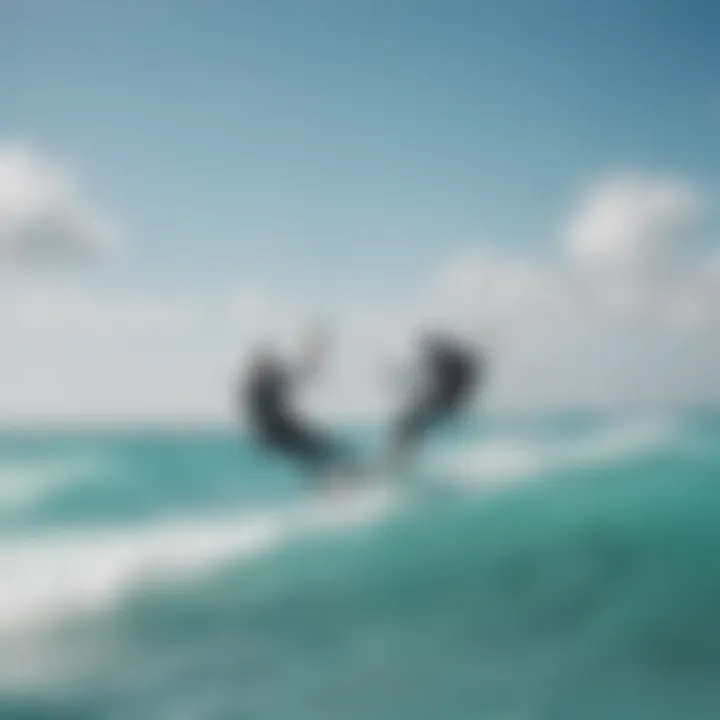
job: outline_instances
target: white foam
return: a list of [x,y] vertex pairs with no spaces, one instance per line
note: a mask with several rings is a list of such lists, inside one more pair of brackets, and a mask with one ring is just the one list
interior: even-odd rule
[[210,517],[197,521],[175,521],[134,528],[90,533],[77,531],[3,540],[0,546],[0,575],[3,587],[0,593],[0,633],[22,632],[52,623],[72,614],[108,609],[138,586],[151,582],[181,579],[212,568],[218,563],[230,559],[256,556],[299,534],[343,528],[380,519],[394,505],[399,496],[388,489],[375,488],[346,495],[330,496],[298,506],[243,516]]
[[83,457],[69,458],[65,456],[51,459],[17,461],[0,464],[0,508],[12,510],[25,509],[39,502],[60,488],[99,474],[103,465],[97,457]]
[[650,419],[620,423],[616,427],[579,438],[550,441],[508,439],[504,440],[478,441],[466,446],[442,452],[433,459],[433,470],[446,478],[448,482],[465,486],[486,486],[510,481],[529,480],[542,474],[580,467],[586,467],[636,455],[666,442],[677,436],[674,424],[658,419]]

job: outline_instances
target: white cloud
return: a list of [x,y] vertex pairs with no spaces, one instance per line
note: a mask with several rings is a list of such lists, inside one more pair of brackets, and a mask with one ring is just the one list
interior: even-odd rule
[[435,302],[456,325],[470,327],[489,342],[495,368],[487,399],[500,406],[625,405],[689,403],[707,400],[720,401],[720,379],[707,369],[720,362],[720,277],[710,258],[691,251],[690,243],[705,206],[702,193],[688,182],[637,173],[613,174],[595,184],[564,225],[554,252],[541,259],[513,252],[499,252],[497,244],[452,258],[440,271]]
[[267,285],[249,281],[240,284],[228,292],[225,300],[224,313],[235,337],[246,343],[270,343],[275,347],[287,349],[287,343],[296,340],[298,333],[310,319],[309,308],[296,300],[285,296],[278,290],[272,291]]
[[[616,176],[596,184],[597,192],[581,201],[553,251],[540,258],[486,243],[449,259],[429,281],[426,295],[400,305],[375,298],[366,307],[328,308],[325,316],[336,323],[337,343],[326,375],[302,400],[320,416],[387,414],[398,400],[388,370],[403,359],[406,343],[424,323],[444,323],[473,334],[489,345],[492,371],[485,401],[489,407],[552,407],[589,404],[611,406],[686,403],[707,399],[720,400],[720,265],[710,257],[684,252],[687,236],[700,211],[700,193],[689,184],[636,174],[624,200]],[[160,415],[165,417],[199,415],[231,420],[234,413],[234,386],[249,350],[259,342],[267,340],[284,351],[297,351],[303,328],[318,315],[299,298],[285,296],[266,283],[242,282],[235,288],[179,295],[124,293],[78,286],[30,284],[25,280],[0,289],[0,338],[5,348],[0,360],[4,392],[0,398],[0,416],[34,413],[71,416]],[[646,273],[643,258],[663,257],[662,272]],[[591,228],[609,228],[603,236]]]
[[712,320],[711,292],[702,267],[703,258],[698,259],[692,252],[692,242],[704,216],[707,202],[703,192],[690,182],[678,178],[660,177],[636,172],[613,173],[590,187],[564,226],[561,238],[561,259],[569,269],[573,283],[587,305],[625,325],[630,321],[653,326],[702,326]]
[[82,285],[14,277],[11,283],[0,286],[0,376],[5,390],[0,396],[0,418],[40,415],[57,418],[170,417],[202,416],[228,420],[233,416],[233,388],[247,351],[257,342],[265,339],[287,350],[289,334],[302,327],[302,313],[297,303],[285,303],[249,283],[231,291],[187,292],[173,296],[166,293],[118,291]]
[[564,233],[564,246],[569,255],[578,261],[603,266],[635,266],[652,263],[659,259],[665,259],[681,243],[687,240],[703,209],[702,193],[688,183],[678,179],[650,177],[639,173],[626,172],[609,176],[590,188],[569,220]]
[[27,283],[5,284],[0,290],[0,326],[5,332],[19,334],[26,338],[57,339],[77,342],[118,340],[123,343],[134,340],[156,339],[179,335],[202,326],[197,309],[184,298],[162,297],[134,292],[104,292],[70,284]]
[[560,268],[549,262],[511,252],[503,252],[489,244],[449,259],[439,270],[433,286],[431,296],[435,314],[463,334],[482,335],[486,342],[504,344],[509,332],[515,335],[521,334],[527,339],[534,336],[539,319],[567,310],[569,286]]
[[30,147],[19,144],[0,145],[0,261],[13,264],[56,264],[104,257],[117,248],[117,233],[109,223],[88,201],[73,174],[67,167],[46,158]]

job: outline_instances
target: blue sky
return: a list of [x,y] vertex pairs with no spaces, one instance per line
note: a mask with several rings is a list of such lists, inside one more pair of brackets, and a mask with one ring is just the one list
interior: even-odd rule
[[293,283],[302,262],[304,280],[316,281],[329,294],[375,286],[385,289],[422,278],[448,249],[484,239],[505,243],[547,244],[578,183],[618,163],[683,173],[716,185],[720,163],[720,143],[711,142],[720,125],[720,8],[713,2],[527,0],[523,2],[277,0],[237,2],[204,1],[9,0],[0,11],[4,76],[0,134],[27,139],[75,159],[91,182],[95,198],[112,209],[130,234],[132,273],[137,282],[192,285],[232,279],[241,269]]
[[[94,204],[107,210],[123,233],[128,251],[122,261],[87,274],[81,282],[109,288],[177,292],[210,289],[256,279],[326,308],[350,296],[358,303],[401,298],[421,287],[445,259],[484,243],[530,256],[549,256],[583,186],[622,167],[686,178],[712,197],[720,183],[720,4],[711,0],[608,0],[592,3],[576,0],[343,0],[122,0],[6,0],[0,6],[0,140],[27,142],[41,152],[73,161]],[[716,237],[717,222],[710,213],[705,239]]]

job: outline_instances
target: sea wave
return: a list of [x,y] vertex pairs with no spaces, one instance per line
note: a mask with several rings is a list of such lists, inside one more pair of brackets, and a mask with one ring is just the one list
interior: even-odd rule
[[[334,534],[332,543],[289,543],[283,552],[264,553],[260,563],[229,565],[206,581],[138,598],[124,606],[117,619],[118,654],[108,681],[121,718],[171,718],[193,706],[197,717],[227,716],[318,718],[423,718],[475,716],[544,719],[681,717],[690,697],[701,700],[689,716],[703,720],[717,718],[720,702],[716,680],[720,665],[720,629],[716,610],[720,597],[720,573],[714,560],[720,541],[716,515],[718,492],[711,467],[652,461],[641,467],[575,471],[570,482],[538,483],[504,495],[466,495],[459,501],[396,516],[380,529],[372,525],[358,538]],[[182,679],[203,677],[203,694]]]
[[398,498],[389,488],[377,488],[342,496],[330,496],[309,502],[249,513],[150,523],[146,525],[91,531],[63,531],[4,538],[0,544],[0,575],[3,579],[3,591],[0,595],[0,632],[16,631],[56,621],[71,614],[110,607],[140,585],[165,580],[178,580],[195,573],[206,571],[227,560],[253,557],[290,538],[324,530],[340,529],[381,518]]
[[[465,468],[469,486],[435,494],[380,485],[363,493],[309,500],[279,493],[275,505],[160,519],[111,527],[97,525],[0,536],[0,682],[16,669],[25,638],[48,636],[69,625],[87,633],[87,643],[35,644],[27,672],[58,662],[75,676],[61,688],[76,717],[107,717],[109,707],[115,720],[173,720],[179,717],[274,717],[391,720],[477,717],[546,720],[682,717],[710,720],[720,717],[720,625],[716,613],[720,601],[718,452],[699,452],[685,441],[695,427],[676,420],[640,420],[541,433],[488,434],[473,451],[502,446],[526,458],[515,466],[503,460]],[[36,680],[33,698],[53,698],[46,676]],[[142,459],[152,468],[138,483],[157,474],[156,455],[143,445]],[[271,483],[250,464],[238,482]],[[698,426],[702,442],[717,437],[717,424]],[[173,455],[196,451],[185,442],[162,450]],[[506,492],[476,492],[497,477]],[[438,482],[456,482],[452,472],[437,471]]]
[[467,486],[490,486],[512,480],[529,480],[542,475],[549,475],[569,470],[593,466],[599,466],[640,456],[661,447],[678,446],[683,435],[680,424],[664,416],[619,422],[572,438],[541,439],[512,437],[476,439],[468,443],[453,443],[451,448],[441,449],[430,458],[428,465],[434,473],[443,475],[449,483]]
[[47,499],[54,494],[73,485],[86,482],[99,475],[106,466],[105,461],[96,455],[73,455],[61,454],[56,457],[15,459],[6,460],[0,463],[0,510],[9,511],[25,510]]

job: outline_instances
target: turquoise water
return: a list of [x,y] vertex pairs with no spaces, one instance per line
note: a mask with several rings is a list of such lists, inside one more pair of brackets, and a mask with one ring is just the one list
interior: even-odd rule
[[230,433],[218,431],[5,432],[0,443],[0,718],[105,718],[109,720],[252,719],[575,720],[718,719],[720,710],[720,415],[688,413],[682,416],[638,417],[575,415],[484,420],[434,442],[413,482],[378,487],[333,501],[310,497],[290,468],[269,461]]

